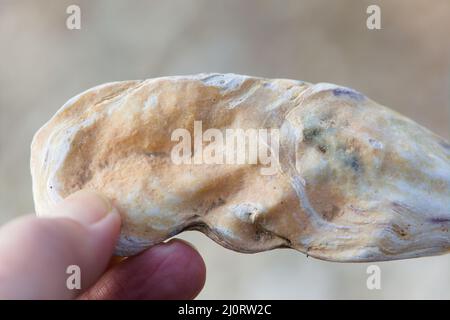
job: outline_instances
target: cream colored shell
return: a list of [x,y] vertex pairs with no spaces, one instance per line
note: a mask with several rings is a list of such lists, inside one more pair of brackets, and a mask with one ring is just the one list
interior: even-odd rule
[[[312,84],[294,80],[258,78],[233,74],[201,74],[190,76],[177,76],[145,80],[109,83],[91,89],[69,100],[55,116],[37,132],[32,143],[31,160],[34,199],[37,213],[43,217],[63,198],[80,189],[95,189],[114,201],[122,215],[123,225],[116,253],[120,255],[135,254],[184,230],[199,230],[225,247],[238,251],[251,253],[281,247],[290,247],[317,258],[335,261],[370,261],[400,259],[446,253],[450,247],[450,146],[446,141],[409,119],[376,103],[354,90],[326,83]],[[262,164],[174,164],[170,155],[176,142],[170,139],[174,130],[184,128],[193,133],[194,121],[202,121],[203,129],[278,129],[280,133],[279,161],[274,175],[261,175]]]

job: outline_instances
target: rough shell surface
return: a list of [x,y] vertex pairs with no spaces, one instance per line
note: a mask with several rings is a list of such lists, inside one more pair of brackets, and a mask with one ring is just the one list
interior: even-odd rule
[[[32,143],[31,164],[35,205],[38,215],[45,216],[63,198],[80,189],[95,189],[112,199],[121,212],[123,224],[116,252],[120,255],[133,255],[184,230],[199,230],[223,246],[241,252],[257,252],[280,247],[290,247],[317,258],[335,261],[371,261],[399,259],[447,253],[450,247],[450,147],[448,142],[404,116],[378,104],[352,89],[325,83],[312,84],[286,79],[267,79],[231,74],[201,74],[190,76],[177,76],[145,80],[108,83],[91,89],[71,99],[37,132]],[[177,143],[170,138],[175,129],[184,128],[194,135],[194,121],[201,121],[203,132],[209,128],[224,129],[279,129],[279,155],[275,174],[267,175],[261,174],[262,163],[246,164],[174,164],[170,154]]]

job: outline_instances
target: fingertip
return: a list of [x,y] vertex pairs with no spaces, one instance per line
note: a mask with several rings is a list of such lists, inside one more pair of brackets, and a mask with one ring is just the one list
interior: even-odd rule
[[[206,279],[206,266],[202,257],[193,244],[181,239],[172,239],[165,244],[172,247],[175,253],[170,258],[173,262],[173,263],[178,265],[180,279],[186,289],[186,296],[182,299],[192,299],[196,297],[204,287]],[[180,278],[183,276],[184,274],[184,278]]]
[[188,243],[178,239],[174,239],[165,243],[159,244],[136,256],[128,258],[123,262],[113,267],[102,277],[98,283],[81,298],[90,299],[192,299],[196,297],[205,284],[206,272],[205,264],[200,254]]
[[[113,252],[120,230],[120,216],[113,208],[102,217],[102,204],[95,197],[91,197],[92,203],[85,207],[86,213],[82,211],[84,203],[75,204],[69,209],[70,214],[61,214],[56,217],[47,218],[28,216],[17,219],[3,226],[0,231],[0,279],[0,297],[4,297],[24,299],[63,299],[72,298],[93,285],[104,271]],[[67,271],[69,266],[77,266],[81,272],[80,281],[80,287],[72,291],[67,285]],[[93,220],[88,213],[93,213]],[[61,207],[63,212],[65,207]]]
[[80,190],[65,198],[65,199],[56,205],[51,211],[46,214],[50,217],[70,218],[87,226],[91,225],[101,220],[109,214],[114,214],[118,215],[117,210],[105,196],[95,191],[89,190]]

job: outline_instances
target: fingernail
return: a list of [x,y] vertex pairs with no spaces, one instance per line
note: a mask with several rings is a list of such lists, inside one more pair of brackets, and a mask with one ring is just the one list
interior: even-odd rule
[[56,206],[52,212],[52,216],[69,218],[77,221],[85,225],[91,225],[101,220],[111,213],[117,213],[117,211],[106,197],[94,191],[88,190],[81,190],[69,196]]

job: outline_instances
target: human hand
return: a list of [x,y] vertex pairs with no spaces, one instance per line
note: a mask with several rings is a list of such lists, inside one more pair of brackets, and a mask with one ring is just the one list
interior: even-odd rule
[[[136,256],[128,258],[114,265],[110,263],[113,252],[120,230],[120,215],[108,200],[93,192],[81,191],[70,196],[58,205],[50,218],[39,218],[31,215],[19,218],[5,225],[0,228],[0,299],[179,299],[192,299],[198,294],[204,285],[206,272],[204,263],[198,252],[186,242],[179,240],[173,240],[155,246]],[[66,271],[70,265],[79,266],[81,273],[81,290],[70,290],[65,283],[70,275]]]

